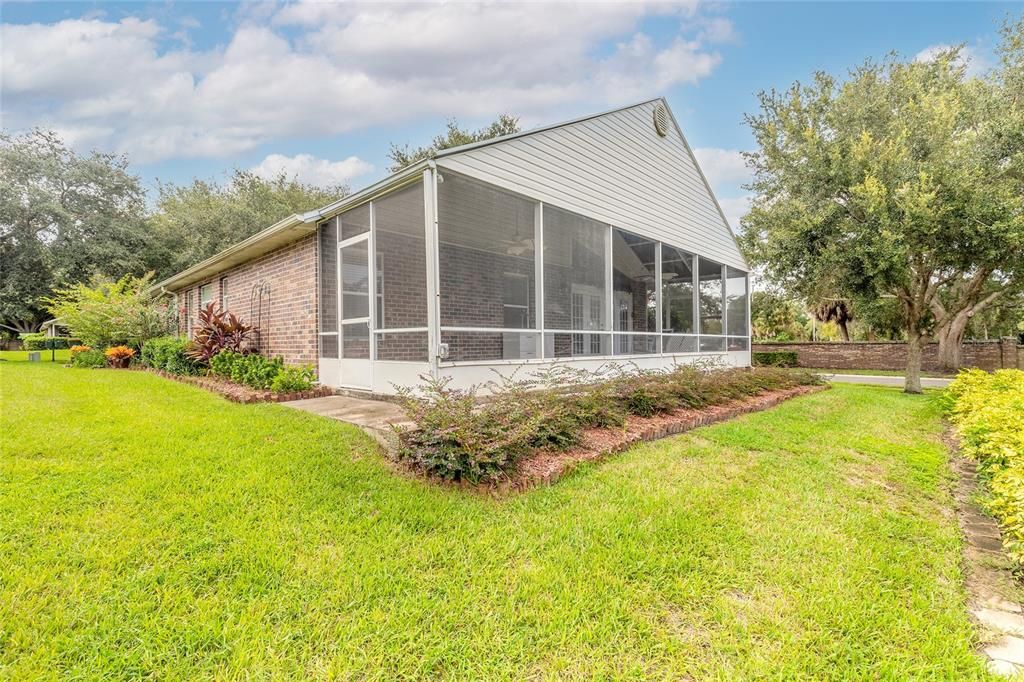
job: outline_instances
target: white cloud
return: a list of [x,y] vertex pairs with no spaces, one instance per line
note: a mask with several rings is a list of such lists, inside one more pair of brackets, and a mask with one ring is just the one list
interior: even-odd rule
[[[396,5],[300,2],[283,6],[268,4],[253,5],[234,18],[238,23],[222,46],[206,51],[193,50],[180,31],[186,20],[164,26],[152,20],[63,20],[51,24],[0,25],[0,68],[5,128],[19,130],[38,124],[73,132],[76,144],[124,151],[140,162],[193,157],[229,157],[283,136],[322,137],[432,116],[479,119],[510,111],[530,124],[590,107],[601,108],[659,94],[679,83],[694,83],[708,76],[722,59],[710,46],[731,33],[728,19],[705,20],[696,4],[680,5],[632,3],[468,4],[461,3]],[[657,39],[637,30],[643,19],[658,14],[679,25],[676,35]]]
[[735,150],[716,148],[694,148],[694,153],[702,170],[713,187],[718,187],[725,184],[732,184],[746,182],[751,178],[751,172],[746,166],[740,150]]
[[317,158],[309,154],[300,154],[290,157],[279,154],[271,154],[266,157],[256,166],[251,169],[257,175],[269,179],[274,178],[283,173],[290,178],[296,178],[302,182],[323,186],[348,185],[353,178],[370,173],[374,170],[374,166],[355,156],[336,162]]
[[734,232],[738,234],[741,230],[740,225],[740,220],[750,209],[752,197],[748,195],[738,197],[722,198],[718,199],[724,213],[728,221]]
[[[980,76],[988,70],[988,64],[977,51],[967,46],[961,46],[958,63],[966,67],[966,76],[971,77]],[[957,46],[946,44],[935,44],[927,47],[918,52],[914,57],[915,61],[922,62],[932,61],[941,53],[955,48]]]

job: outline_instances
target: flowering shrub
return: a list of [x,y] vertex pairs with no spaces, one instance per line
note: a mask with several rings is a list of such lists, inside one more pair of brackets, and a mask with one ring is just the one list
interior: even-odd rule
[[399,458],[431,474],[449,480],[494,481],[511,472],[521,458],[540,447],[565,448],[578,442],[585,428],[621,426],[629,415],[650,416],[683,407],[698,408],[768,391],[821,382],[815,374],[768,368],[712,371],[709,367],[680,366],[664,373],[614,367],[598,374],[567,368],[557,368],[528,380],[506,379],[485,386],[490,393],[481,400],[477,386],[467,390],[451,389],[448,380],[424,378],[425,387],[418,390],[398,388],[400,402],[415,428],[397,428]]
[[118,368],[124,368],[128,366],[135,355],[134,349],[123,345],[119,346],[114,346],[107,349],[104,354],[111,366]]
[[73,358],[76,354],[92,350],[91,346],[85,345],[75,345],[70,347],[70,354]]
[[978,461],[981,478],[987,489],[986,506],[1003,527],[1005,550],[1019,564],[1024,565],[1024,371],[1008,369],[999,370],[991,374],[976,369],[961,372],[943,394],[942,400],[961,440],[961,449],[965,455]]

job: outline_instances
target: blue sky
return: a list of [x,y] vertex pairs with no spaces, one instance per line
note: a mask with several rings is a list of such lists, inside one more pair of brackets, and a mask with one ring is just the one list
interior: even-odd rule
[[752,145],[742,115],[755,110],[757,90],[786,87],[820,69],[839,74],[863,60],[895,51],[909,58],[923,58],[936,47],[964,43],[975,73],[993,63],[999,23],[1009,14],[1024,12],[1024,3],[829,3],[543,4],[476,4],[187,3],[4,3],[3,8],[1,125],[14,133],[39,124],[56,129],[78,148],[124,152],[150,188],[159,180],[188,183],[193,177],[218,179],[235,167],[269,173],[284,170],[312,182],[346,182],[355,190],[385,175],[389,142],[423,144],[452,117],[475,128],[505,111],[520,116],[526,128],[665,94],[732,221],[743,212],[745,173],[738,153]]

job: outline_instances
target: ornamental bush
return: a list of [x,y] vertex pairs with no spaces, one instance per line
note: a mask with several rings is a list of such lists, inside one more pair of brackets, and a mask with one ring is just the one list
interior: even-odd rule
[[108,347],[120,344],[137,347],[150,339],[165,335],[176,326],[173,308],[151,291],[153,273],[140,278],[126,276],[116,281],[95,277],[90,284],[79,283],[63,289],[56,290],[52,298],[44,299],[49,312],[71,331],[71,335],[94,347]]
[[198,364],[187,355],[189,340],[174,336],[164,336],[146,341],[141,350],[140,359],[145,366],[180,375],[197,375],[201,371]]
[[135,350],[129,347],[122,345],[107,348],[104,352],[104,355],[112,367],[119,368],[127,368],[135,355]]
[[585,428],[621,426],[630,415],[647,417],[681,408],[701,408],[768,391],[820,383],[820,378],[812,373],[771,368],[743,370],[723,370],[707,366],[680,366],[668,371],[643,371],[636,368],[610,367],[595,373],[561,367],[527,379],[509,378],[465,390],[450,388],[449,379],[424,378],[424,386],[418,389],[398,388],[399,400],[414,428],[396,428],[399,443],[398,458],[430,474],[448,480],[495,481],[511,473],[523,457],[540,448],[564,449],[578,443]]
[[214,374],[256,389],[270,389],[275,379],[284,369],[284,363],[281,357],[270,359],[257,354],[245,354],[229,350],[225,350],[212,357],[210,361],[211,370]]
[[92,349],[85,346],[86,350],[72,354],[70,363],[73,367],[80,368],[102,368],[107,366],[107,359],[103,352],[97,349]]
[[1000,523],[1004,532],[1004,547],[1013,560],[1024,567],[1024,371],[1009,369],[999,370],[991,374],[975,369],[960,373],[943,394],[942,401],[960,439],[962,453],[978,462],[979,474],[985,490],[985,506]]
[[298,366],[300,367],[290,366],[283,367],[273,379],[270,387],[272,391],[282,393],[295,392],[309,390],[313,385],[315,378],[315,372],[311,365]]

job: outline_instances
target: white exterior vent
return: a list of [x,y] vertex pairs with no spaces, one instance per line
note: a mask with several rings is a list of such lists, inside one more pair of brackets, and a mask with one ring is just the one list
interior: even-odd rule
[[659,102],[654,109],[653,114],[653,119],[654,127],[658,135],[662,137],[666,137],[669,129],[669,117],[668,112],[664,104]]

